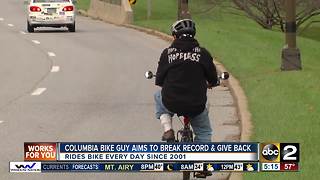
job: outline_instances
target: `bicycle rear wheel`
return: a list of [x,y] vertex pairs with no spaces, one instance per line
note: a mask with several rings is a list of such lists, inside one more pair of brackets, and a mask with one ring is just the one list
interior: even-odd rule
[[[179,141],[182,142],[193,142],[193,133],[189,126],[186,126],[186,127],[178,132],[178,134],[180,134],[181,135]],[[183,174],[183,180],[190,180],[191,172],[189,171],[184,171]],[[177,137],[179,137],[178,135]]]
[[183,180],[190,180],[190,172],[183,172]]

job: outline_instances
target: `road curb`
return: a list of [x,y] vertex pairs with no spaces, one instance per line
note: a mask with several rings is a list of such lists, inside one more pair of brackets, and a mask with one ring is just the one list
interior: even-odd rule
[[[240,142],[249,142],[250,140],[251,132],[253,127],[251,121],[251,114],[249,111],[247,98],[244,92],[244,91],[240,85],[240,82],[231,74],[230,73],[230,77],[226,84],[229,88],[236,105],[238,118],[239,118],[240,122],[241,129]],[[156,36],[164,40],[168,41],[172,41],[173,37],[169,35],[156,30],[137,26],[130,24],[116,24],[109,22],[105,21],[105,22],[116,25],[122,26],[128,28],[134,29],[148,34]],[[231,173],[231,174],[228,179],[231,180],[242,180],[243,178],[243,173]],[[218,60],[216,64],[218,70],[222,72],[227,71],[227,70]],[[90,17],[86,11],[82,10],[78,10],[79,15]]]
[[77,14],[87,17],[90,16],[88,14],[85,10],[80,9],[76,11],[79,13]]
[[[239,81],[233,76],[232,77],[231,73],[227,83],[232,95],[236,105],[238,116],[240,120],[241,131],[240,142],[249,142],[250,140],[251,133],[252,127],[251,118],[251,114],[248,109],[248,103],[247,98],[245,95],[244,91],[240,85]],[[229,175],[229,180],[242,180],[243,178],[243,173],[231,173],[230,177]],[[227,71],[225,67],[219,62],[218,63],[217,68],[221,71]]]

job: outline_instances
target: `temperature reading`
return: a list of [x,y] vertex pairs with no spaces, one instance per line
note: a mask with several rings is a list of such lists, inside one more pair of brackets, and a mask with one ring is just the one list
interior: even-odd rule
[[243,163],[234,163],[234,171],[243,171]]
[[154,163],[154,171],[163,171],[163,163]]
[[285,164],[285,170],[289,170],[292,169],[293,166],[295,166],[295,164]]
[[194,170],[197,171],[203,171],[203,163],[194,163]]
[[298,163],[281,163],[281,168],[280,166],[281,171],[298,171],[299,168]]

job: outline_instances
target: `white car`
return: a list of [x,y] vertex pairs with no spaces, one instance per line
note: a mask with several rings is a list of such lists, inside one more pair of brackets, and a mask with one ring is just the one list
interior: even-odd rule
[[34,28],[41,27],[54,27],[58,28],[63,27],[67,27],[70,32],[75,32],[75,7],[73,3],[73,0],[29,0],[27,13],[28,11],[27,22],[27,28],[28,32],[34,32]]

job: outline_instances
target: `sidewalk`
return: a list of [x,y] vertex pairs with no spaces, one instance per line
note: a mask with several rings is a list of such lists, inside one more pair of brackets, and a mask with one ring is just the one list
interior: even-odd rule
[[[240,141],[241,132],[240,131],[240,123],[239,119],[237,115],[237,111],[231,92],[228,87],[217,87],[212,90],[208,90],[208,102],[209,116],[212,123],[213,129],[213,142],[233,142]],[[206,179],[212,179],[227,180],[232,173],[214,173],[212,177]]]

